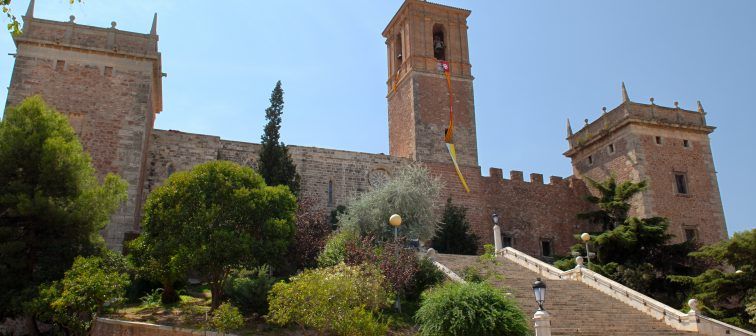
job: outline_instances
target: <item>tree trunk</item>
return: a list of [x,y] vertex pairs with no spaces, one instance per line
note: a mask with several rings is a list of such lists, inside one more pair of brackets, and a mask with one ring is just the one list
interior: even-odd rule
[[26,326],[27,326],[28,331],[30,336],[39,336],[40,334],[39,329],[38,329],[35,317],[32,315],[28,315],[24,317]]
[[161,303],[165,304],[169,304],[174,303],[180,301],[180,299],[173,285],[173,281],[164,281],[163,284],[163,291],[161,295]]
[[211,311],[213,311],[217,308],[219,307],[222,302],[223,291],[222,282],[212,282],[209,284],[210,286],[212,298],[211,296]]

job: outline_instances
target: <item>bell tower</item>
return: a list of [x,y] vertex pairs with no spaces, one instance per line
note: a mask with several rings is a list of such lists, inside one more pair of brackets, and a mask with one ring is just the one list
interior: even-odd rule
[[390,155],[409,158],[420,162],[451,163],[444,140],[444,134],[449,125],[450,103],[447,81],[440,62],[447,62],[449,66],[454,118],[454,140],[460,165],[478,167],[478,162],[473,93],[473,79],[469,57],[467,34],[467,19],[471,11],[419,0],[406,0],[382,33],[386,41],[388,56],[388,111]]

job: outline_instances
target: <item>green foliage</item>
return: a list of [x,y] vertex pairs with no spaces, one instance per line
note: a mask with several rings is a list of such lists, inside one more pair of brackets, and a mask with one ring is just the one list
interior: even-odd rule
[[496,260],[495,247],[491,244],[484,244],[484,252],[479,258],[481,262],[495,262]]
[[290,247],[287,259],[294,269],[312,268],[317,266],[317,258],[324,248],[329,235],[333,232],[332,227],[324,210],[316,205],[314,200],[310,198],[300,198],[298,201],[298,208],[296,216],[296,229],[294,237],[294,242]]
[[514,301],[486,283],[448,283],[423,293],[421,305],[415,316],[420,326],[420,335],[435,336],[455,336],[459,335],[472,336],[501,335],[528,335],[528,325],[523,314],[519,309]]
[[46,105],[42,98],[35,96],[25,100],[18,106],[8,108],[0,125],[0,289],[0,316],[22,313],[22,303],[32,301],[37,295],[39,285],[61,279],[64,273],[72,264],[76,256],[94,254],[103,241],[97,232],[103,228],[126,197],[126,183],[116,175],[108,174],[102,184],[99,183],[89,157],[84,151],[76,135],[65,117]]
[[428,289],[441,283],[445,280],[445,274],[436,267],[431,259],[424,257],[418,262],[418,269],[414,277],[412,286],[405,294],[406,297],[411,300],[419,299],[421,293]]
[[278,325],[295,324],[322,332],[328,332],[340,335],[386,335],[386,326],[376,319],[379,310],[387,306],[388,302],[384,276],[376,269],[365,266],[349,266],[342,264],[336,266],[305,271],[301,274],[292,278],[290,283],[280,282],[274,285],[269,297],[270,311],[267,318],[269,322]]
[[270,105],[266,110],[266,120],[268,120],[261,138],[261,146],[258,169],[268,185],[273,186],[282,185],[286,185],[294,194],[298,194],[300,186],[300,177],[296,171],[296,167],[293,162],[288,152],[288,148],[280,140],[280,130],[284,105],[283,96],[284,93],[281,86],[281,81],[278,81],[274,89],[271,94]]
[[267,265],[263,265],[249,270],[244,269],[233,272],[225,283],[224,292],[234,305],[238,307],[246,314],[254,312],[263,315],[267,313],[268,309],[267,297],[269,292],[278,279],[272,276],[270,272],[270,269]]
[[360,239],[356,232],[349,230],[339,230],[341,231],[334,232],[327,241],[324,248],[318,257],[318,263],[319,267],[328,267],[335,266],[345,261],[346,251],[346,243],[352,241],[356,241]]
[[[15,16],[11,10],[11,4],[12,0],[0,0],[0,8],[10,21],[7,25],[7,30],[11,32],[14,35],[20,35],[22,32],[20,28],[20,23]],[[74,4],[75,0],[69,0],[69,4]],[[79,3],[83,0],[78,0]]]
[[410,165],[398,169],[392,178],[383,185],[364,194],[358,199],[349,204],[346,213],[339,216],[339,224],[342,229],[356,230],[362,236],[370,236],[375,237],[380,241],[389,241],[394,239],[394,228],[387,224],[389,217],[393,214],[399,214],[402,218],[402,223],[399,229],[399,236],[411,239],[430,240],[435,234],[437,227],[435,220],[436,201],[441,187],[441,182],[436,178],[429,177],[428,170],[420,166]]
[[294,234],[294,215],[296,208],[295,198],[285,186],[268,187],[261,177],[250,168],[223,161],[213,161],[196,166],[190,171],[176,173],[170,176],[163,185],[151,193],[144,207],[144,218],[141,237],[132,247],[145,272],[169,287],[174,275],[183,275],[187,268],[199,274],[207,281],[212,293],[212,307],[217,308],[223,295],[223,284],[231,270],[241,267],[253,267],[266,263],[280,263]]
[[[706,315],[752,330],[756,331],[756,323],[752,320],[754,311],[754,300],[756,300],[756,268],[754,264],[756,260],[756,229],[736,233],[728,240],[704,247],[697,252],[690,254],[701,262],[708,262],[720,266],[711,268],[696,276],[683,276],[671,277],[677,282],[693,284],[694,295],[703,305],[703,310]],[[750,303],[751,307],[750,316],[748,309]]]
[[237,330],[244,325],[244,320],[242,315],[239,310],[239,309],[228,303],[224,303],[217,307],[213,312],[211,321],[211,325],[221,333],[224,334],[229,331]]
[[577,265],[574,257],[569,257],[555,261],[553,265],[557,268],[563,271],[574,269]]
[[646,180],[636,183],[628,180],[618,185],[613,175],[603,182],[598,182],[586,177],[585,178],[589,185],[598,191],[601,196],[587,196],[586,200],[591,203],[595,204],[600,210],[579,214],[578,218],[591,220],[602,224],[604,232],[615,228],[625,223],[630,207],[629,201],[633,196],[647,188]]
[[462,273],[462,277],[466,282],[479,283],[484,282],[486,279],[481,273],[479,269],[473,266],[467,266],[463,269]]
[[671,236],[665,232],[668,226],[668,222],[665,218],[657,217],[645,219],[633,218],[628,218],[625,225],[621,225],[614,229],[603,233],[595,237],[598,252],[597,256],[600,263],[604,263],[615,262],[620,264],[631,265],[641,264],[660,257],[661,248],[668,242]]
[[455,206],[449,197],[444,210],[442,222],[431,243],[434,249],[441,253],[469,255],[476,255],[478,248],[478,243],[479,239],[475,234],[470,232],[470,226],[469,222],[466,218],[467,208],[460,206]]
[[152,291],[146,294],[140,298],[141,304],[144,307],[156,307],[160,306],[163,289],[161,288],[157,288]]
[[40,297],[35,303],[39,316],[54,323],[68,334],[85,335],[90,328],[95,317],[104,313],[107,308],[112,308],[122,301],[129,281],[125,259],[119,255],[106,250],[103,256],[83,257],[76,258],[71,269],[65,272],[64,278],[40,289]]

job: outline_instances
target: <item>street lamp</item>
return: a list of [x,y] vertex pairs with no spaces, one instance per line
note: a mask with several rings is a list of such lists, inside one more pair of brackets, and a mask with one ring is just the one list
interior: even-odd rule
[[[588,233],[584,233],[580,235],[580,239],[585,243],[585,257],[588,258],[588,264],[590,267],[591,261],[591,257],[595,257],[596,253],[591,252],[588,248],[588,243],[591,239],[591,235],[587,234]],[[572,255],[582,259],[581,255],[580,257],[580,252],[572,252]],[[582,265],[582,263],[578,261],[578,266]]]
[[541,281],[541,278],[537,278],[535,282],[534,282],[532,286],[534,293],[536,302],[538,303],[539,307],[538,311],[543,311],[543,305],[545,301],[545,297],[546,287],[545,283]]
[[[397,214],[392,214],[389,219],[389,224],[394,227],[395,244],[394,249],[395,247],[395,262],[399,263],[398,262],[399,245],[398,244],[398,229],[402,222],[401,216]],[[395,303],[395,307],[398,312],[401,312],[400,293],[397,293],[396,301]]]
[[499,226],[498,225],[499,217],[497,213],[493,212],[491,216],[492,220],[494,224],[493,228],[494,234],[494,241],[495,253],[502,249],[503,248],[502,244],[501,231]]

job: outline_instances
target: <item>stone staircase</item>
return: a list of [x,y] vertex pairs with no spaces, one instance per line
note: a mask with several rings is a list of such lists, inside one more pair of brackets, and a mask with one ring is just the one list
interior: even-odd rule
[[[658,335],[693,335],[698,333],[675,330],[663,322],[585,284],[577,281],[541,278],[547,285],[545,308],[551,315],[552,336],[569,335],[601,336],[608,335],[647,336]],[[485,272],[494,273],[489,279],[494,285],[507,290],[514,298],[527,317],[531,318],[537,308],[532,288],[533,283],[539,275],[535,272],[503,257],[498,257],[495,264],[483,265],[476,256],[444,255],[439,253],[435,260],[460,275],[467,266],[473,266]]]

